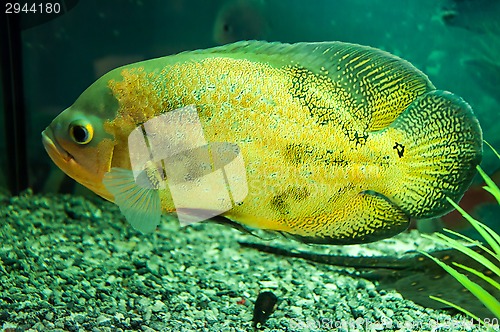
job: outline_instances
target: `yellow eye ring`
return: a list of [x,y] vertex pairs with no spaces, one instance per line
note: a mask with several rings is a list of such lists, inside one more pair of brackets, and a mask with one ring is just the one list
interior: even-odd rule
[[92,125],[86,121],[78,120],[71,123],[69,129],[69,134],[72,140],[76,143],[82,145],[88,144],[92,140],[94,132]]

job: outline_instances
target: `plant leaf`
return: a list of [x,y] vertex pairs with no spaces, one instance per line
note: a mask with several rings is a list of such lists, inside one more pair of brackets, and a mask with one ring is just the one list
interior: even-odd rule
[[484,172],[480,166],[477,166],[476,168],[484,180],[487,185],[488,186],[482,187],[489,192],[495,197],[499,204],[500,204],[500,190],[493,180]]
[[464,218],[471,223],[471,224],[480,234],[498,255],[500,255],[500,245],[496,238],[500,239],[500,236],[497,235],[496,237],[493,236],[486,230],[487,226],[486,226],[475,219],[471,216],[453,201],[447,197],[448,202],[461,213]]
[[500,276],[500,268],[495,264],[487,259],[487,258],[471,249],[460,242],[445,235],[441,233],[436,233],[432,235],[421,235],[424,237],[432,239],[440,243],[451,247],[459,251],[472,258],[499,276]]
[[496,317],[500,317],[500,302],[497,300],[483,288],[476,283],[470,280],[468,277],[454,269],[454,268],[444,263],[438,259],[424,252],[420,252],[424,255],[431,259],[444,269],[466,288],[484,304]]
[[484,245],[480,242],[476,240],[474,240],[462,234],[449,229],[443,229],[443,231],[444,231],[460,238],[471,244],[480,248],[492,256],[498,259],[497,255],[489,248]]
[[458,310],[464,313],[474,319],[482,323],[483,324],[484,323],[482,320],[472,313],[464,308],[451,302],[441,298],[434,296],[430,295],[429,298],[445,304]]
[[463,269],[479,277],[489,283],[493,286],[499,290],[500,290],[500,283],[499,283],[490,277],[485,275],[485,274],[477,270],[456,262],[452,262],[453,264],[454,265]]

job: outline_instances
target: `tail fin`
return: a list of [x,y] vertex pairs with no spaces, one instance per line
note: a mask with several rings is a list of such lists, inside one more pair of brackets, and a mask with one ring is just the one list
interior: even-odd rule
[[448,197],[455,201],[460,199],[469,186],[476,172],[476,167],[482,160],[482,132],[478,122],[472,111],[471,107],[461,98],[449,92],[437,90],[426,93],[414,101],[394,122],[390,127],[399,132],[404,141],[399,143],[401,161],[400,169],[402,176],[397,180],[394,197],[401,202],[400,207],[416,219],[436,217],[453,209],[446,199]]

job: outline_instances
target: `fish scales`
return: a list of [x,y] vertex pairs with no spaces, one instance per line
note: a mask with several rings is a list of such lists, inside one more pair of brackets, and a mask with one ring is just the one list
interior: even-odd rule
[[[352,129],[355,125],[342,98],[336,98],[329,80],[320,78],[304,69],[290,68],[278,69],[237,59],[209,58],[199,62],[176,64],[158,75],[149,75],[140,70],[145,75],[121,72],[124,79],[121,83],[111,82],[111,89],[123,92],[124,100],[118,97],[118,103],[123,105],[118,114],[138,114],[137,109],[142,104],[139,100],[131,104],[127,98],[132,94],[122,87],[141,88],[140,96],[148,96],[142,90],[154,91],[159,100],[150,104],[159,106],[152,115],[148,106],[143,118],[134,119],[134,125],[161,113],[165,109],[175,109],[184,105],[202,103],[201,114],[207,141],[235,141],[241,148],[247,162],[249,188],[263,187],[270,188],[265,194],[260,190],[252,192],[241,207],[235,207],[227,217],[242,220],[239,210],[251,211],[252,219],[245,223],[254,227],[261,226],[264,221],[272,218],[279,230],[290,231],[289,225],[299,228],[325,229],[332,215],[323,212],[316,223],[302,225],[305,216],[315,216],[320,211],[319,206],[327,206],[333,203],[346,205],[352,195],[357,195],[363,188],[352,187],[350,193],[343,195],[343,200],[334,201],[329,204],[321,197],[323,191],[331,191],[329,178],[337,179],[336,189],[344,187],[355,181],[358,174],[350,174],[343,168],[332,174],[336,170],[325,168],[325,163],[300,165],[303,173],[311,173],[309,177],[296,177],[297,167],[292,164],[286,167],[280,162],[288,144],[310,141],[310,130],[322,132],[318,137],[333,137],[332,142],[343,142],[348,131],[332,131],[335,127],[323,125],[325,121],[318,121],[315,111],[318,106],[324,109],[338,109],[344,112],[328,112],[327,116],[334,117],[330,120],[345,124],[349,122]],[[290,198],[287,192],[291,190],[289,183],[291,178],[308,197],[301,200]],[[344,151],[349,148],[329,143],[314,142],[317,151]],[[304,90],[310,97],[309,102],[294,88],[296,84],[314,88]],[[165,82],[165,86],[157,91],[147,86],[153,81]],[[225,108],[220,108],[221,96],[228,96],[224,102],[228,103]],[[231,94],[228,86],[245,86]],[[191,96],[202,90],[202,97],[198,102]],[[359,152],[360,158],[352,157],[355,161],[366,159],[366,153]],[[274,77],[267,85],[262,80],[266,77]],[[179,86],[175,81],[190,82]],[[273,102],[260,99],[261,94]],[[295,218],[283,218],[290,213]],[[159,101],[170,101],[167,106]],[[120,120],[116,127],[123,128]],[[276,85],[285,88],[277,90]],[[295,79],[290,81],[290,73]],[[225,128],[234,128],[230,132]],[[271,173],[279,176],[270,177]],[[266,229],[272,229],[270,224]]]
[[[210,142],[229,142],[238,145],[244,160],[249,193],[244,200],[222,215],[246,226],[286,232],[310,242],[345,243],[367,242],[394,235],[406,228],[410,218],[426,218],[443,214],[451,209],[445,197],[458,200],[470,183],[482,151],[481,130],[469,106],[457,96],[435,89],[426,76],[405,61],[375,49],[340,42],[286,44],[258,42],[241,42],[212,49],[188,52],[125,66],[107,74],[90,87],[65,113],[82,112],[100,90],[106,97],[99,97],[108,115],[100,114],[103,139],[96,144],[103,155],[113,146],[109,157],[91,188],[106,199],[113,200],[113,196],[102,183],[106,174],[112,173],[112,169],[131,170],[127,139],[132,131],[155,116],[190,105],[196,106],[206,140]],[[163,212],[175,212],[175,207],[169,190],[158,190]],[[71,169],[68,174],[79,180]]]

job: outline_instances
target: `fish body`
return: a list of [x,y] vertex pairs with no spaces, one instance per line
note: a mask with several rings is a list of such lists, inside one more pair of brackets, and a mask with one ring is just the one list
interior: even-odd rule
[[177,211],[169,189],[140,189],[126,177],[131,170],[130,150],[127,142],[132,131],[157,116],[193,105],[197,110],[205,140],[210,144],[225,142],[237,146],[243,158],[248,191],[244,199],[221,215],[246,226],[289,233],[306,241],[325,243],[356,243],[372,241],[392,236],[407,228],[410,218],[430,218],[452,210],[445,197],[458,201],[468,187],[482,156],[482,136],[480,126],[468,104],[456,95],[435,89],[426,76],[407,62],[378,49],[339,42],[285,44],[251,41],[232,44],[205,50],[192,51],[124,66],[107,73],[87,89],[72,106],[59,115],[43,133],[43,143],[54,162],[70,176],[106,199],[116,202],[134,227],[144,231],[154,230],[157,222],[149,223],[145,215],[157,220],[157,209],[167,213]]

